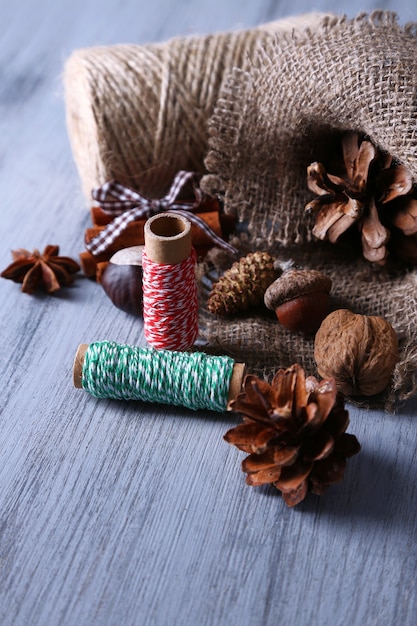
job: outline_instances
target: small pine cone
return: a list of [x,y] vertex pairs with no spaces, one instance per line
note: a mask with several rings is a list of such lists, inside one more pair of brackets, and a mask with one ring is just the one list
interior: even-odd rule
[[246,311],[263,303],[264,294],[269,285],[274,281],[277,275],[274,265],[275,260],[268,252],[256,251],[236,261],[213,286],[208,298],[207,307],[210,312],[219,315],[233,315],[240,311]]
[[359,452],[360,445],[355,436],[345,433],[350,419],[345,409],[343,396],[338,393],[333,379],[318,381],[313,377],[306,378],[304,371],[299,365],[294,365],[286,370],[279,370],[270,384],[253,375],[246,376],[244,389],[230,405],[232,410],[243,415],[243,423],[228,431],[223,438],[250,455],[242,463],[242,470],[247,473],[247,484],[253,486],[272,484],[280,491],[286,504],[291,507],[301,502],[309,491],[321,496],[331,484],[339,482],[343,479],[347,458]]

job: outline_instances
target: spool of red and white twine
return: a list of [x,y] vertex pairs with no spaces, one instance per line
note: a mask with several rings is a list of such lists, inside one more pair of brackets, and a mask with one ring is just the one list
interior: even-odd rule
[[198,330],[198,313],[197,286],[195,274],[196,253],[191,244],[191,224],[185,217],[171,213],[161,213],[150,218],[145,224],[144,234],[145,246],[142,256],[143,278],[143,312],[145,337],[148,343],[155,348],[169,350],[185,350],[191,347],[197,338]]

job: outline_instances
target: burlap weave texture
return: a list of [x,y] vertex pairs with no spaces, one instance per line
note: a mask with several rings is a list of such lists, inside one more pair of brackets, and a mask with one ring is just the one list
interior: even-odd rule
[[[373,267],[353,251],[312,240],[311,224],[304,213],[304,206],[312,197],[306,186],[306,168],[310,162],[323,159],[329,147],[347,129],[367,134],[374,143],[406,165],[417,180],[417,63],[416,26],[399,27],[395,14],[378,12],[371,15],[362,15],[353,20],[328,18],[320,29],[304,34],[277,40],[272,53],[260,50],[251,71],[234,70],[220,94],[215,111],[210,121],[210,150],[205,162],[209,173],[202,182],[206,191],[223,196],[227,212],[236,212],[239,220],[240,241],[252,249],[269,250],[285,263],[292,262],[301,267],[315,267],[327,273],[333,280],[332,308],[345,307],[359,313],[384,316],[391,322],[399,337],[401,358],[395,370],[391,387],[380,401],[391,407],[394,400],[407,398],[417,392],[417,309],[416,286],[417,272],[391,263],[385,268]],[[262,314],[231,320],[221,320],[203,312],[201,316],[202,337],[209,344],[222,346],[237,357],[245,358],[250,368],[270,374],[278,368],[299,362],[314,375],[313,339],[291,334],[270,318]]]

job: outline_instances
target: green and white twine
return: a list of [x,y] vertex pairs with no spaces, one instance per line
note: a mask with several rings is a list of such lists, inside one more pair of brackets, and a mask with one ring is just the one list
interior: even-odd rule
[[181,406],[195,410],[200,409],[207,409],[221,412],[226,410],[229,390],[234,364],[234,360],[226,356],[213,356],[198,352],[180,352],[138,347],[120,344],[110,341],[90,343],[85,355],[82,372],[82,387],[91,394],[98,398],[137,400]]

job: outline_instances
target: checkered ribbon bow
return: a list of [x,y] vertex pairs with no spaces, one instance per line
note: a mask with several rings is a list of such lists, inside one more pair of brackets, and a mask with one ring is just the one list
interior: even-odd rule
[[[200,175],[194,172],[180,171],[175,177],[169,192],[162,199],[150,199],[131,189],[113,180],[93,189],[92,196],[106,213],[113,215],[114,219],[95,237],[85,246],[94,256],[104,252],[126,228],[130,222],[140,219],[146,219],[155,214],[168,211],[174,211],[184,216],[192,223],[205,232],[214,244],[220,246],[234,255],[238,251],[214,232],[201,217],[192,212],[200,206],[204,194],[198,186]],[[194,202],[179,200],[177,199],[185,185],[191,181],[195,196]]]

